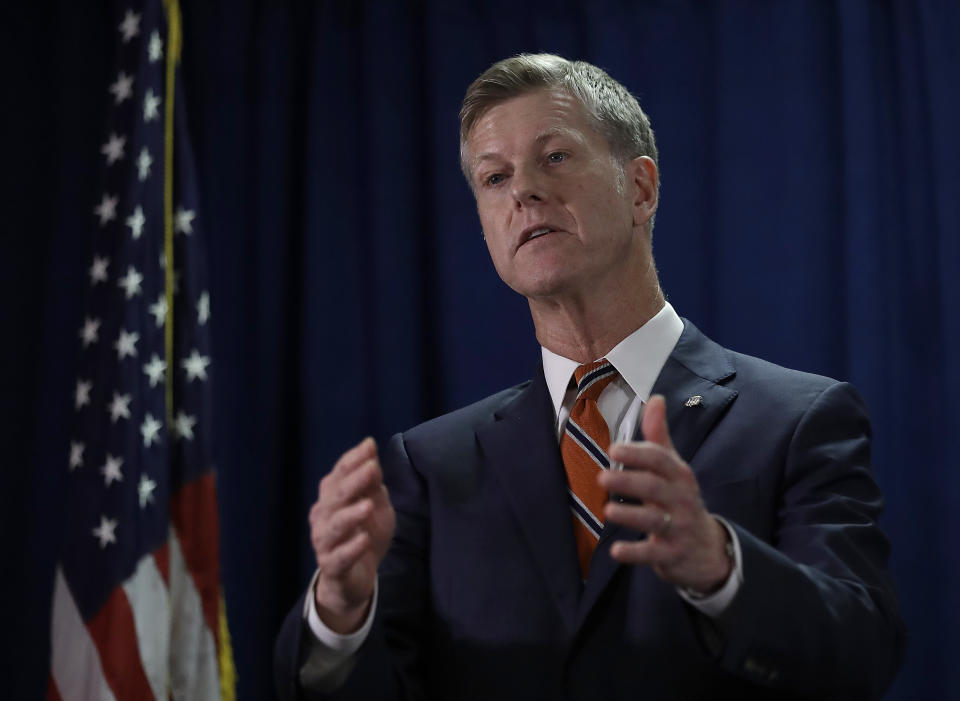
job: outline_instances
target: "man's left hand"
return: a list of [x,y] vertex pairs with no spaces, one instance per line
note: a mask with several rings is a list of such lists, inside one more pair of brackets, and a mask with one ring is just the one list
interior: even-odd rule
[[645,440],[641,442],[613,444],[610,449],[610,458],[624,464],[624,470],[604,470],[598,477],[599,484],[611,493],[627,498],[635,503],[607,502],[604,512],[605,518],[646,534],[647,539],[612,543],[610,555],[619,562],[650,565],[659,578],[671,584],[705,594],[718,590],[729,576],[732,565],[724,550],[728,537],[725,527],[705,509],[694,473],[674,449],[667,426],[665,399],[655,394],[646,404],[641,424]]

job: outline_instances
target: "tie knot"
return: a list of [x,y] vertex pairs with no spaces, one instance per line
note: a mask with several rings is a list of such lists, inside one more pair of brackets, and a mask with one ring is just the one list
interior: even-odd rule
[[577,384],[577,401],[583,398],[595,400],[603,390],[617,375],[617,371],[605,358],[591,363],[580,365],[574,370],[574,377]]

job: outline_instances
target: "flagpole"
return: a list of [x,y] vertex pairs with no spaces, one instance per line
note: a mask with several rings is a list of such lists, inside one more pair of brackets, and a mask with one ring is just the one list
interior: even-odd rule
[[168,35],[166,61],[165,135],[164,208],[163,218],[164,224],[165,290],[167,314],[165,328],[165,354],[168,371],[166,377],[166,424],[168,428],[173,425],[173,408],[174,404],[173,389],[174,345],[174,291],[175,277],[173,237],[174,233],[173,207],[174,157],[174,109],[176,65],[179,61],[181,44],[181,30],[179,6],[177,0],[164,0],[168,18]]

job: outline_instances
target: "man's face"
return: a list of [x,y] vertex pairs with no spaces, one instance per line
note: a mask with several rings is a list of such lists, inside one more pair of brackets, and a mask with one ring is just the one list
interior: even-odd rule
[[[530,299],[577,297],[599,280],[609,282],[640,256],[649,256],[649,242],[642,229],[650,215],[638,210],[637,174],[650,175],[648,170],[631,161],[623,172],[612,157],[606,139],[598,133],[579,101],[562,91],[541,90],[509,100],[487,110],[467,136],[468,164],[487,246],[498,274],[511,288]],[[655,190],[655,167],[652,176]]]

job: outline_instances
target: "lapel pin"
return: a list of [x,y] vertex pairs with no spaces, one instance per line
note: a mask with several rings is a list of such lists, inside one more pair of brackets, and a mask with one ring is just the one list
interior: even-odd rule
[[687,408],[692,407],[703,406],[702,401],[702,395],[693,395],[686,400],[685,405]]

